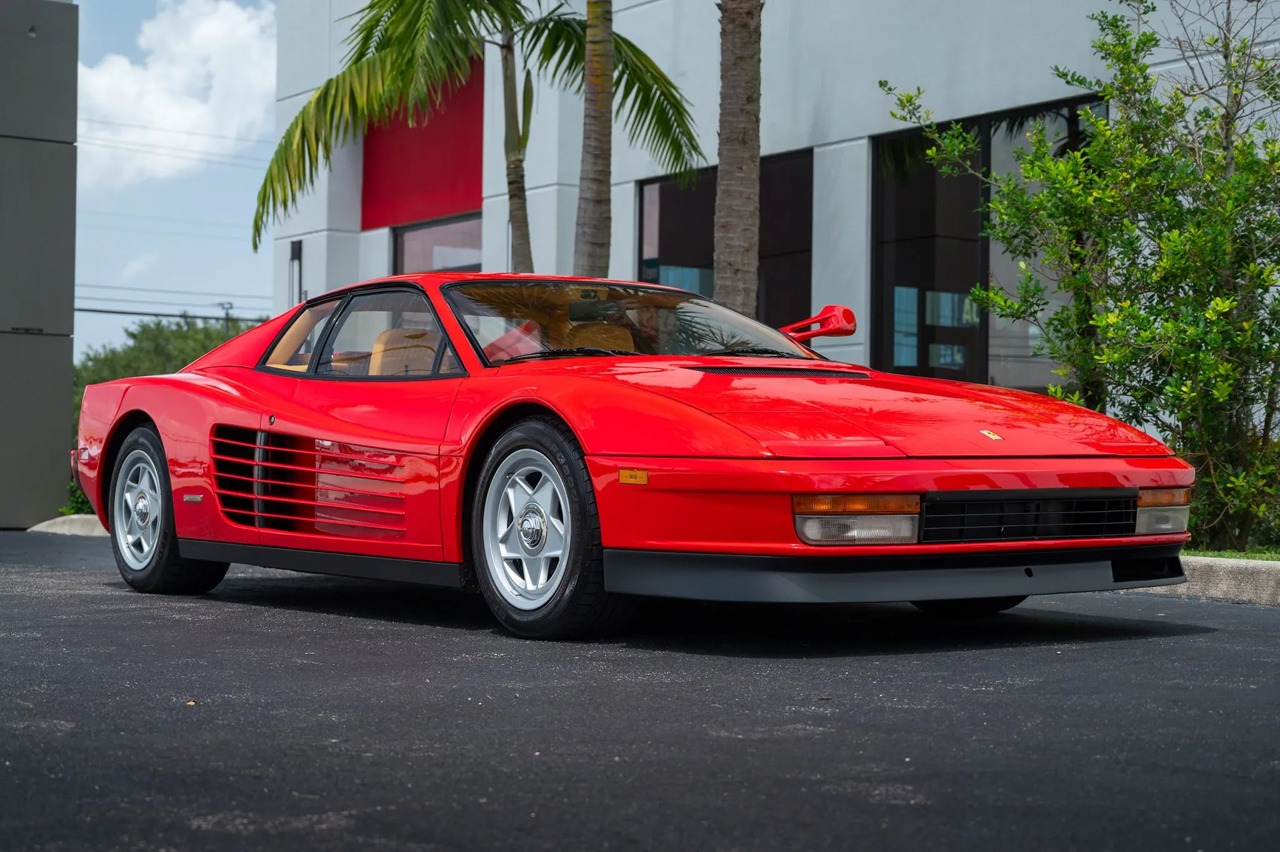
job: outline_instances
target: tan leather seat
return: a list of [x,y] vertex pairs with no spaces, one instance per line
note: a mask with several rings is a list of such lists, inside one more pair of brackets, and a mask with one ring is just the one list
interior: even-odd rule
[[630,351],[635,351],[634,341],[630,332],[625,328],[616,324],[601,322],[579,324],[571,328],[566,337],[565,347],[594,347]]
[[371,351],[368,375],[373,376],[411,375],[420,376],[431,374],[437,349],[440,343],[440,334],[423,329],[405,328],[393,328],[382,332],[376,338]]

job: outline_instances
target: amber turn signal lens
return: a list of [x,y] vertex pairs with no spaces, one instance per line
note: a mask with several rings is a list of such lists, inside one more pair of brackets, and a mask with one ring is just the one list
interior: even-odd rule
[[920,499],[918,495],[888,494],[884,495],[793,495],[793,512],[798,515],[843,514],[917,514],[920,510]]
[[1174,489],[1143,489],[1138,492],[1138,508],[1180,506],[1190,505],[1191,488],[1176,488]]

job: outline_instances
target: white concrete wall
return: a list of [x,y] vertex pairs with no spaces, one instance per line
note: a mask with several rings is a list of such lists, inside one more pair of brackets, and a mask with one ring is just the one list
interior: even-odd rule
[[[299,198],[297,207],[272,227],[275,260],[274,305],[278,311],[296,302],[296,294],[289,292],[288,265],[292,240],[303,240],[303,287],[310,296],[368,277],[387,274],[391,268],[389,251],[383,264],[375,260],[383,256],[375,249],[367,260],[360,249],[365,243],[360,231],[363,152],[361,140],[357,139],[334,152],[330,169],[318,173],[313,190]],[[342,19],[363,7],[363,0],[277,0],[277,134],[282,133],[318,86],[341,69],[348,48],[344,43],[352,21]]]

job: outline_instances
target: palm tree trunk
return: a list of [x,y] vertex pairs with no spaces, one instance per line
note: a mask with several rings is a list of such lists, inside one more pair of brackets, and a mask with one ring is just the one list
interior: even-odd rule
[[504,135],[511,242],[512,271],[532,273],[534,269],[531,251],[531,241],[523,163],[525,151],[521,140],[526,138],[519,124],[520,118],[517,96],[513,30],[507,28],[502,31],[500,48],[503,91],[504,121]]
[[718,5],[721,17],[721,80],[719,126],[719,159],[714,230],[714,288],[716,299],[727,306],[749,316],[757,314],[759,250],[760,186],[761,22],[763,0],[720,0]]
[[612,21],[612,0],[588,0],[584,81],[584,122],[573,270],[575,275],[601,277],[608,275],[611,233],[611,165],[614,56]]

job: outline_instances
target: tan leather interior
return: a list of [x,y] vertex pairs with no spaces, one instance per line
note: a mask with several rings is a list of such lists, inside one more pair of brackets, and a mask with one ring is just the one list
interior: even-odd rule
[[423,329],[405,328],[394,328],[381,332],[376,339],[371,350],[368,376],[416,375],[426,375],[432,372],[436,352],[440,342],[440,335]]
[[571,328],[566,337],[565,347],[594,347],[630,351],[635,351],[634,341],[630,332],[625,328],[616,324],[601,322],[579,324]]

